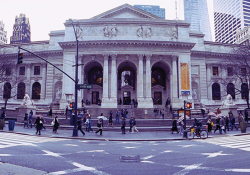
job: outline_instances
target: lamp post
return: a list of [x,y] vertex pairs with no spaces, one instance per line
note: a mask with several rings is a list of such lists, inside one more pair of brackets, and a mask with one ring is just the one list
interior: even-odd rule
[[77,90],[78,82],[78,39],[76,30],[72,19],[70,19],[71,23],[71,24],[73,27],[76,40],[76,46],[77,46],[76,51],[76,53],[77,51],[75,60],[76,64],[75,67],[76,67],[75,72],[75,105],[74,103],[75,107],[74,105],[75,113],[74,119],[73,122],[74,120],[74,124],[73,135],[71,136],[78,136],[77,123],[77,118],[78,120],[77,114],[77,110],[78,94],[78,88]]

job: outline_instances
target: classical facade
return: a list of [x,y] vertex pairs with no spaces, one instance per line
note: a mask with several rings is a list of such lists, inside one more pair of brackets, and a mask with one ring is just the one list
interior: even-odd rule
[[[204,41],[204,34],[189,31],[190,24],[180,20],[165,20],[130,5],[125,4],[89,19],[79,20],[65,20],[65,30],[59,31],[50,31],[50,41],[33,42],[19,45],[22,47],[36,53],[68,74],[68,76],[64,74],[58,69],[29,53],[24,52],[23,64],[17,65],[19,75],[25,77],[20,86],[12,89],[12,93],[23,94],[28,94],[38,107],[54,104],[63,110],[70,102],[74,102],[75,84],[69,77],[75,78],[76,52],[77,44],[73,26],[74,25],[78,40],[78,49],[79,61],[78,72],[79,84],[87,83],[93,85],[93,89],[81,89],[78,93],[78,102],[80,107],[82,100],[98,107],[98,101],[101,100],[101,108],[116,108],[120,106],[129,105],[133,99],[138,101],[138,108],[164,107],[166,99],[170,96],[173,108],[183,107],[183,100],[193,102],[198,108],[202,105],[211,106],[220,106],[227,94],[233,92],[232,86],[228,92],[221,83],[221,78],[226,75],[226,70],[221,65],[223,59],[231,56],[230,52],[234,45]],[[4,45],[0,50],[2,58],[9,58],[15,61],[18,50],[17,45]],[[21,95],[9,100],[9,105],[16,105],[22,103]],[[245,104],[244,99],[239,95],[235,95],[234,104]],[[4,101],[3,96],[5,89],[1,85],[0,100],[2,105]]]

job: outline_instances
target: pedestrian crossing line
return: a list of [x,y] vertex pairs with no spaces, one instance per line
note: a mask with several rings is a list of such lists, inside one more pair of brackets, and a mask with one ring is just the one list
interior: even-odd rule
[[250,151],[250,136],[243,136],[235,137],[237,136],[233,136],[231,137],[221,138],[217,138],[202,140],[197,140],[197,141],[211,144],[218,145],[224,147],[238,149],[246,151]]

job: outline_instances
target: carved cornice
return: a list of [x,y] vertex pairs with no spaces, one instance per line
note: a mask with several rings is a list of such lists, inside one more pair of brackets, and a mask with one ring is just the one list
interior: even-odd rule
[[[192,49],[195,45],[195,43],[184,42],[168,41],[147,41],[129,40],[118,40],[114,41],[108,40],[96,40],[94,41],[79,41],[78,46],[94,46],[113,45],[121,45],[140,46],[159,46],[178,47],[184,47],[190,49]],[[59,42],[59,45],[64,49],[74,47],[76,47],[76,42]]]
[[234,57],[235,55],[236,54],[224,53],[215,52],[203,51],[193,51],[192,49],[191,54],[191,56],[199,56],[214,57]]

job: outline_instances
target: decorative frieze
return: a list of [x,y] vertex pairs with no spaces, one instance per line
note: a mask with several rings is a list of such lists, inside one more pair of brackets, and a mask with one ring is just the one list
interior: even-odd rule
[[117,27],[113,26],[112,27],[106,26],[103,28],[103,33],[105,37],[115,37],[117,35],[117,31],[118,31]]
[[139,37],[143,37],[150,38],[152,34],[151,32],[152,32],[151,28],[149,27],[142,27],[141,25],[141,27],[137,29],[137,36]]

